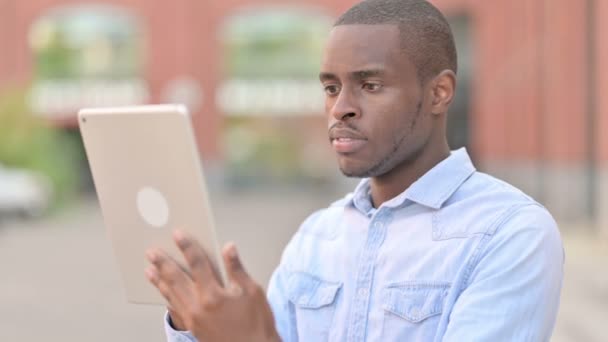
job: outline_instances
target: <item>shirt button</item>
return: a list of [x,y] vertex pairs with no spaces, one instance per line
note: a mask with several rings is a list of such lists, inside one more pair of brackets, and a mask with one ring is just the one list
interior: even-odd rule
[[382,222],[375,222],[374,225],[374,227],[379,229],[382,228],[383,225]]
[[361,297],[366,297],[368,294],[368,289],[366,288],[359,288],[358,291],[358,295]]

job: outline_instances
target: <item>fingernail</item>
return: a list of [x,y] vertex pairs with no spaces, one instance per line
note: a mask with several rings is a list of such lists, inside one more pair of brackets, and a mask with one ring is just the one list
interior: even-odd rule
[[153,263],[158,259],[158,256],[156,252],[152,250],[148,250],[146,253],[146,256],[149,261]]
[[237,252],[236,247],[234,243],[230,243],[227,249],[227,254],[229,258],[233,259],[237,258]]
[[156,271],[152,268],[148,268],[145,270],[145,274],[148,280],[152,282],[153,282],[157,279],[157,275]]
[[184,232],[178,229],[176,230],[175,230],[173,235],[175,240],[178,245],[183,247],[187,242],[186,236],[185,236]]
[[175,229],[173,234],[175,239],[179,240],[184,238],[184,233],[180,230],[182,229]]

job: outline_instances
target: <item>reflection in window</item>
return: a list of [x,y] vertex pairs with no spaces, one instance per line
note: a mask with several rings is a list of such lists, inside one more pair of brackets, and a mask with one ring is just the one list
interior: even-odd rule
[[225,72],[232,77],[241,78],[263,78],[282,77],[307,78],[316,77],[320,62],[317,57],[321,54],[326,36],[331,22],[327,17],[293,11],[265,11],[232,17],[223,34],[227,52],[226,57]]
[[231,17],[225,26],[221,37],[225,47],[223,62],[224,81],[218,89],[217,102],[219,109],[226,114],[224,128],[226,162],[230,180],[240,185],[250,185],[281,181],[298,182],[314,180],[323,181],[334,175],[335,165],[326,162],[331,158],[327,144],[325,121],[322,115],[324,98],[318,75],[325,40],[331,27],[331,18],[317,13],[298,10],[276,10],[270,9],[253,11]]
[[218,104],[225,113],[231,115],[275,116],[316,114],[322,110],[323,98],[320,86],[317,78],[322,50],[331,23],[330,18],[316,14],[298,11],[282,11],[266,10],[234,16],[229,21],[222,34],[225,50],[224,73],[227,77],[218,94]]
[[31,100],[34,110],[39,113],[53,116],[70,115],[77,109],[88,106],[105,106],[143,103],[147,101],[147,89],[143,80],[143,46],[142,31],[136,19],[123,10],[114,7],[89,5],[64,7],[49,12],[34,23],[30,31],[29,42],[34,58],[34,85],[31,96]]

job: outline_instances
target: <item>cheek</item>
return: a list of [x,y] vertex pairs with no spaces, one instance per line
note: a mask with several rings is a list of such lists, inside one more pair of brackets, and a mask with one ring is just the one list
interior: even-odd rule
[[401,101],[379,101],[376,103],[370,103],[366,111],[367,115],[363,119],[369,122],[367,126],[375,138],[380,141],[386,141],[390,140],[390,137],[401,136],[410,125],[412,113],[408,112],[407,106]]

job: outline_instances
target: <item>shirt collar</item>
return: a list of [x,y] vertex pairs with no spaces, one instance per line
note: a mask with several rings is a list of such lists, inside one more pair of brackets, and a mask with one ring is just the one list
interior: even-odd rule
[[[426,173],[401,194],[383,204],[383,206],[394,208],[403,205],[406,200],[408,200],[433,209],[440,209],[446,200],[452,196],[457,190],[476,170],[465,148],[451,152],[449,157],[439,163]],[[369,179],[367,178],[361,181],[355,189],[350,201],[358,210],[364,213],[368,213],[372,208]]]

